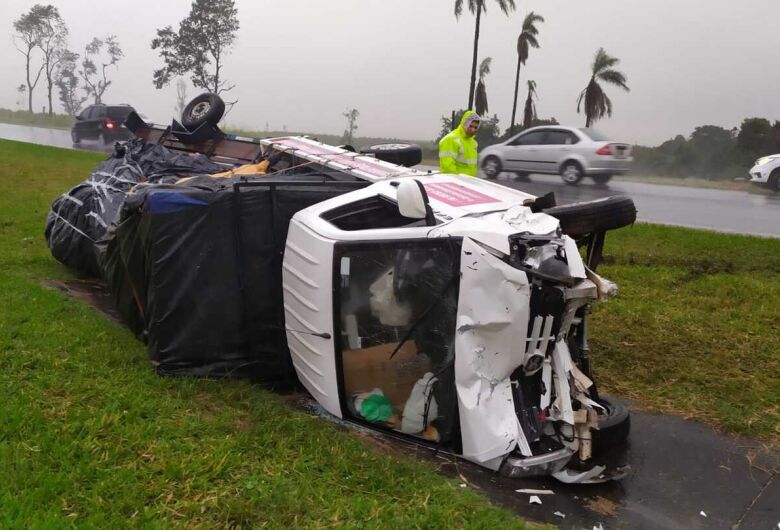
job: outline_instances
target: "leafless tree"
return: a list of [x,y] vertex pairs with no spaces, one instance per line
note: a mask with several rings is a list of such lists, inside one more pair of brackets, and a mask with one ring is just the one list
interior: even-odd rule
[[175,109],[177,116],[181,116],[185,107],[186,107],[188,101],[187,88],[186,82],[182,79],[178,79],[176,84],[177,92],[177,103]]
[[347,127],[343,134],[342,141],[347,144],[351,144],[353,140],[354,133],[358,128],[357,123],[357,119],[359,116],[359,111],[353,108],[345,111],[342,115],[347,118]]
[[47,4],[42,11],[42,15],[39,22],[39,33],[38,46],[43,55],[44,72],[47,85],[48,109],[49,116],[53,115],[52,94],[53,88],[56,83],[56,73],[60,66],[63,57],[62,52],[67,47],[68,29],[64,21],[55,7]]
[[115,35],[110,35],[104,39],[94,38],[86,47],[84,56],[79,73],[86,84],[84,88],[88,96],[94,96],[94,104],[100,104],[105,91],[112,82],[107,77],[107,69],[112,66],[116,66],[124,55]]
[[35,65],[34,51],[39,48],[41,37],[41,21],[45,18],[52,7],[36,4],[29,11],[13,22],[13,27],[16,32],[13,36],[14,45],[18,51],[25,56],[26,79],[28,100],[28,112],[33,113],[32,99],[34,90],[38,83],[46,65],[42,60],[39,66]]
[[61,51],[60,63],[60,67],[57,72],[55,82],[59,91],[59,98],[62,105],[67,114],[71,116],[75,116],[88,96],[79,94],[79,79],[76,73],[76,67],[79,55],[66,49]]

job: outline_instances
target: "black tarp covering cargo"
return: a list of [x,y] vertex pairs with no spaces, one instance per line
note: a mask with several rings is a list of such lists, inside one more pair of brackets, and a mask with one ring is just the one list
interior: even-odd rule
[[118,221],[109,233],[103,245],[105,275],[120,310],[135,332],[147,340],[150,355],[160,373],[172,375],[223,376],[247,377],[267,382],[285,382],[293,376],[285,335],[282,295],[282,260],[289,221],[294,213],[308,206],[366,185],[362,182],[334,182],[321,174],[295,176],[265,177],[248,182],[229,179],[197,178],[185,185],[141,185],[127,196]]
[[46,223],[45,234],[49,248],[56,259],[67,266],[90,276],[101,276],[101,270],[95,255],[94,244],[104,236],[108,227],[115,218],[127,192],[139,182],[173,182],[181,176],[196,174],[205,174],[224,170],[224,166],[213,163],[202,154],[193,155],[174,152],[162,146],[137,139],[118,145],[109,158],[99,164],[87,179],[53,201]]

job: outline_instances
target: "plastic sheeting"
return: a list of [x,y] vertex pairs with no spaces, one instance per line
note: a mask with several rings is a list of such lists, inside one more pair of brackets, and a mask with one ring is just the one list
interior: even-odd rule
[[222,376],[246,377],[270,383],[288,381],[293,374],[284,331],[281,265],[289,220],[300,209],[354,189],[352,183],[329,182],[316,175],[298,176],[292,185],[289,177],[265,177],[233,189],[239,178],[215,179],[197,177],[183,186],[161,185],[140,185],[127,196],[117,222],[101,245],[105,275],[120,311],[136,333],[148,341],[149,354],[159,373],[171,375]]
[[139,138],[119,145],[109,158],[97,166],[88,179],[69,190],[54,201],[49,212],[45,229],[45,236],[53,256],[67,266],[90,276],[101,276],[101,268],[95,253],[95,243],[104,237],[109,226],[115,219],[127,192],[139,182],[172,182],[184,175],[221,171],[225,167],[211,162],[206,156],[177,153],[159,145],[146,143]]

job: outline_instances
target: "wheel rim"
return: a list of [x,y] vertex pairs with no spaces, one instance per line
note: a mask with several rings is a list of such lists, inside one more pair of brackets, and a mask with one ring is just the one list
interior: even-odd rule
[[567,182],[575,182],[579,180],[581,176],[579,168],[575,164],[570,164],[565,167],[562,175],[563,179]]
[[379,145],[372,146],[368,149],[394,150],[399,150],[408,148],[410,144],[381,144]]
[[483,169],[486,175],[490,177],[494,177],[499,173],[500,165],[496,159],[491,158],[486,161],[483,165]]
[[197,104],[191,109],[190,115],[192,119],[198,119],[206,115],[209,111],[211,107],[210,103],[206,101]]

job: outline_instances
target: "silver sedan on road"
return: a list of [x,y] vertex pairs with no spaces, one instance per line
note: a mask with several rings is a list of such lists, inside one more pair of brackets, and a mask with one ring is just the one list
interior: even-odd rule
[[528,129],[504,142],[484,148],[480,154],[480,166],[487,178],[496,178],[502,171],[513,172],[519,176],[524,177],[531,173],[546,174],[559,174],[567,184],[575,185],[587,175],[598,183],[607,183],[614,174],[623,174],[629,171],[633,160],[630,145],[612,141],[606,135],[592,128],[577,128],[558,126],[543,126]]

